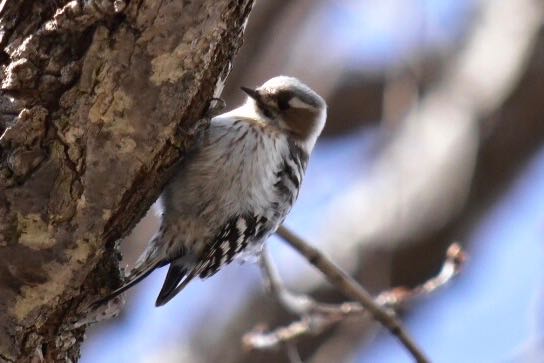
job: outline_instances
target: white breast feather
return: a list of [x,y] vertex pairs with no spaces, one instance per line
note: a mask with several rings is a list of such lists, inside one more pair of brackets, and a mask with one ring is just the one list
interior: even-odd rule
[[[289,151],[286,136],[278,132],[266,133],[259,130],[260,126],[247,122],[234,123],[241,118],[220,116],[212,120],[204,145],[185,166],[182,174],[178,176],[179,182],[169,187],[169,193],[174,193],[172,200],[177,202],[169,207],[175,209],[178,216],[192,216],[199,215],[199,219],[208,221],[208,225],[220,225],[233,215],[246,213],[266,215],[275,199],[275,191],[273,185],[276,180],[276,173],[283,158]],[[261,132],[263,137],[255,137],[255,132]],[[243,140],[236,141],[244,134]]]

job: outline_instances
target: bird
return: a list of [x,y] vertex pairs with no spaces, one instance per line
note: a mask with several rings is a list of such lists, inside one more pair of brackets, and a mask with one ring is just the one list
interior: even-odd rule
[[155,304],[160,307],[168,302],[196,277],[203,279],[210,277],[235,259],[258,255],[265,241],[283,222],[297,198],[310,155],[326,121],[327,105],[323,98],[295,77],[276,76],[255,89],[240,87],[247,96],[245,101],[240,107],[213,117],[198,139],[196,146],[182,161],[159,197],[162,212],[160,229],[151,240],[127,277],[125,284],[97,302],[108,301],[139,282],[156,269],[169,265],[166,277]]

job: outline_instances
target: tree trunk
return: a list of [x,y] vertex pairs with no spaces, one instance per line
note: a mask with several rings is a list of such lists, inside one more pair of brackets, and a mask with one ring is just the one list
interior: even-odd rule
[[20,0],[0,2],[0,200],[0,362],[77,361],[84,329],[67,330],[69,322],[76,318],[78,306],[95,298],[120,283],[114,242],[127,233],[156,199],[175,164],[191,145],[194,125],[205,113],[211,97],[217,96],[230,69],[233,56],[241,43],[244,28],[253,0],[208,0],[195,2],[174,0],[57,1]]

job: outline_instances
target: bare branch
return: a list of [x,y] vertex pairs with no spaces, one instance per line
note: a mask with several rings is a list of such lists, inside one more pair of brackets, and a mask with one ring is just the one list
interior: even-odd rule
[[311,246],[285,227],[281,226],[276,233],[280,236],[308,260],[313,265],[323,273],[331,283],[348,297],[358,301],[372,316],[389,330],[393,335],[397,337],[418,362],[430,362],[423,353],[407,332],[395,315],[385,310],[374,301],[369,293],[360,286],[355,280],[339,267],[337,266],[318,250]]
[[[465,259],[464,252],[458,244],[452,244],[447,251],[446,259],[439,273],[424,283],[412,289],[398,287],[381,293],[374,300],[352,278],[343,279],[347,275],[323,255],[284,227],[277,232],[315,266],[340,290],[347,296],[354,298],[358,302],[346,302],[339,304],[322,304],[305,295],[297,295],[292,293],[284,287],[278,275],[265,250],[263,253],[261,263],[267,285],[286,309],[301,316],[298,320],[267,333],[260,327],[246,334],[243,339],[244,345],[249,349],[270,349],[294,340],[300,336],[319,333],[340,321],[352,316],[368,313],[375,319],[379,321],[391,331],[393,325],[389,320],[386,324],[382,320],[384,315],[389,319],[397,319],[389,312],[417,298],[431,293],[443,286],[459,273]],[[418,349],[412,341],[410,348],[402,338],[408,337],[406,331],[403,335],[393,332],[410,351],[416,360],[420,362],[425,358],[419,350],[419,356],[413,353],[412,349]],[[363,290],[363,298],[354,294],[352,284],[359,290]],[[382,316],[376,316],[374,312],[365,306],[372,306],[381,312]],[[365,300],[368,296],[370,304]],[[396,321],[398,327],[401,323]]]
[[260,325],[246,334],[243,336],[243,344],[245,348],[249,350],[256,349],[273,349],[287,342],[292,341],[304,335],[316,335],[343,319],[340,315],[331,315],[326,317],[323,314],[322,319],[311,319],[307,316],[302,317],[301,319],[290,323],[289,325],[280,327],[267,333]]
[[[260,262],[261,267],[266,286],[269,291],[276,296],[280,303],[289,311],[298,315],[307,315],[315,313],[320,313],[329,314],[337,312],[338,308],[338,305],[332,304],[326,304],[320,303],[311,298],[310,296],[302,294],[294,294],[283,285],[276,269],[271,261],[266,249],[265,247],[262,252]],[[351,304],[355,307],[360,308],[360,305],[356,304]],[[342,310],[344,311],[349,310],[347,306]]]

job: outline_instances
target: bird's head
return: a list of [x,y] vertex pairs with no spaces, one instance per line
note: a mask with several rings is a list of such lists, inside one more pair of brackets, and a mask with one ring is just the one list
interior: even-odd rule
[[324,126],[326,118],[326,103],[317,93],[294,77],[278,76],[269,80],[259,87],[255,89],[245,87],[241,89],[249,96],[245,104],[253,108],[258,117],[288,133],[296,140],[311,150]]

